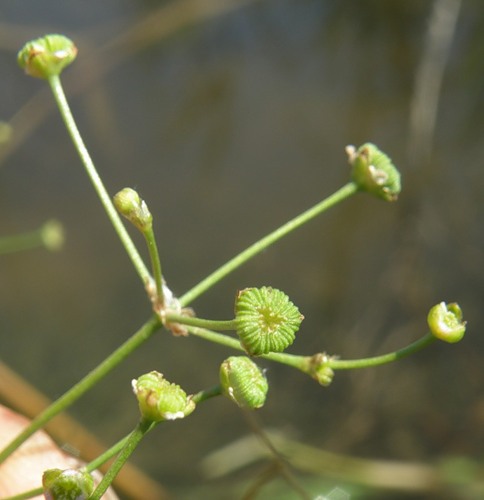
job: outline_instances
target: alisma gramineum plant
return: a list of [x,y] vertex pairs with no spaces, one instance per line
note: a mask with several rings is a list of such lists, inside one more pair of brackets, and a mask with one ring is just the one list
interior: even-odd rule
[[[269,385],[266,377],[251,357],[260,357],[293,367],[307,374],[323,386],[330,385],[337,370],[354,369],[376,366],[398,360],[427,346],[437,338],[452,343],[461,340],[466,330],[459,305],[441,303],[432,308],[428,316],[429,334],[397,351],[369,358],[346,360],[320,352],[307,356],[288,354],[284,352],[295,340],[304,317],[285,293],[269,286],[245,288],[237,293],[235,304],[235,318],[221,321],[200,318],[187,306],[197,297],[208,291],[212,286],[269,246],[323,212],[359,192],[367,192],[385,201],[394,202],[401,191],[400,173],[388,156],[371,142],[356,148],[350,145],[346,149],[351,167],[348,183],[326,198],[253,244],[208,276],[179,298],[175,297],[163,279],[161,263],[153,231],[153,217],[146,203],[134,189],[125,188],[114,196],[114,202],[106,190],[79,133],[60,83],[60,73],[76,58],[77,50],[73,42],[61,35],[48,35],[26,44],[17,57],[19,64],[28,74],[48,81],[74,145],[109,218],[140,278],[155,312],[138,331],[91,372],[40,415],[0,453],[0,463],[39,428],[78,399],[138,347],[149,340],[154,332],[163,328],[176,334],[193,335],[244,352],[249,356],[231,356],[224,360],[214,375],[218,385],[189,396],[175,383],[168,382],[158,371],[150,371],[132,382],[140,411],[140,420],[132,432],[81,472],[50,470],[44,473],[44,487],[48,498],[65,498],[58,484],[68,493],[79,487],[77,498],[99,499],[144,436],[158,424],[186,417],[200,404],[221,394],[243,409],[258,409],[264,405]],[[119,216],[118,211],[142,233],[150,253],[151,271],[145,264]],[[116,455],[115,461],[99,485],[92,493],[92,480],[87,472]],[[216,331],[233,331],[236,336],[218,333]]]

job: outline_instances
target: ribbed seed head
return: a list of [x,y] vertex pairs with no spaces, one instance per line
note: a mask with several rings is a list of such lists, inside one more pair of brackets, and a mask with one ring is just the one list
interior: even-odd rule
[[282,291],[269,287],[247,288],[238,293],[235,305],[235,313],[237,325],[237,333],[243,347],[249,355],[258,355],[273,352],[283,352],[293,341],[301,323],[304,318],[297,308]]
[[88,499],[94,489],[94,482],[90,474],[84,471],[72,469],[63,470],[59,469],[49,469],[44,472],[42,479],[44,494],[46,500],[83,500]]
[[248,409],[256,409],[262,407],[265,402],[268,389],[268,385],[266,377],[256,364],[250,358],[243,356],[234,356],[227,359],[221,364],[220,371],[220,381],[224,394],[233,401],[240,407]]
[[65,67],[69,65],[75,58],[77,54],[77,49],[73,42],[65,36],[56,34],[51,34],[31,41],[25,44],[18,54],[17,59],[19,66],[24,69],[27,74],[38,78],[47,79],[53,76],[59,75]]
[[156,422],[164,420],[171,420],[183,418],[193,411],[195,407],[195,403],[187,395],[181,387],[166,380],[160,372],[152,371],[132,381],[133,391],[137,397],[141,415],[147,420]]
[[401,190],[401,186],[400,173],[387,155],[381,151],[378,147],[371,143],[366,143],[356,150],[355,146],[347,146],[346,150],[349,158],[349,162],[352,167],[352,181],[357,184],[360,190],[366,191],[386,201],[396,201]]

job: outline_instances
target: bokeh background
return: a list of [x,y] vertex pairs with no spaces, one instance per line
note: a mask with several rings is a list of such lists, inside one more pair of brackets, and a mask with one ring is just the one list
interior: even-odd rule
[[[151,315],[146,296],[89,183],[44,83],[25,76],[16,64],[16,52],[26,41],[53,31],[72,37],[79,49],[78,61],[63,74],[65,88],[86,143],[111,194],[126,186],[137,188],[153,211],[165,275],[172,289],[180,295],[235,253],[347,182],[349,173],[344,146],[373,141],[389,154],[402,172],[403,192],[397,203],[388,204],[361,194],[328,212],[245,265],[192,304],[201,317],[230,318],[235,290],[248,286],[270,285],[286,291],[307,318],[290,352],[306,354],[322,351],[348,358],[370,356],[401,348],[425,333],[428,308],[441,301],[459,301],[469,325],[465,340],[455,345],[436,344],[417,355],[385,367],[337,374],[329,389],[286,367],[264,362],[270,383],[270,398],[256,416],[258,424],[296,442],[355,457],[427,465],[453,484],[435,492],[429,484],[416,491],[381,490],[375,482],[363,487],[360,480],[297,468],[293,471],[310,496],[327,495],[337,486],[355,498],[479,498],[484,440],[483,300],[484,292],[484,147],[483,143],[484,49],[484,9],[480,0],[386,1],[273,0],[73,1],[3,0],[0,5],[0,119],[12,127],[0,146],[0,233],[5,236],[33,229],[52,217],[63,222],[67,242],[58,254],[39,249],[0,257],[0,351],[1,359],[51,398],[56,398],[132,334]],[[252,432],[244,416],[228,401],[218,398],[204,404],[188,419],[159,427],[134,455],[133,462],[166,486],[174,498],[242,498],[268,464],[261,460],[213,478],[203,466],[206,457]],[[175,338],[162,331],[73,407],[70,413],[110,444],[134,427],[138,413],[129,382],[141,373],[156,369],[191,393],[216,384],[219,363],[233,352],[194,338]],[[257,498],[301,498],[280,479],[258,492]]]

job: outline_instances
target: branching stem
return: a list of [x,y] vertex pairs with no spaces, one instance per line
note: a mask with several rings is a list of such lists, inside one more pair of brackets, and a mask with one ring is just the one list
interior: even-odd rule
[[150,320],[145,323],[135,334],[117,349],[100,364],[33,420],[28,427],[23,430],[9,445],[0,452],[0,464],[34,433],[45,425],[48,421],[71,405],[104,377],[118,365],[131,353],[142,344],[157,330],[162,326],[157,316],[153,316]]

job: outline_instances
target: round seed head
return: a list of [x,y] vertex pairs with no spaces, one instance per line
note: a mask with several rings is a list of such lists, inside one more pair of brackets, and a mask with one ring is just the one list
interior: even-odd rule
[[31,41],[25,44],[18,54],[17,59],[19,66],[24,69],[27,74],[38,78],[47,79],[53,76],[59,75],[65,67],[69,65],[76,57],[77,53],[77,49],[73,42],[65,36],[56,34],[51,34]]
[[137,398],[141,414],[147,420],[156,422],[164,420],[173,420],[185,417],[194,410],[195,404],[178,385],[168,382],[160,372],[152,371],[132,381],[133,391]]
[[349,158],[349,162],[352,167],[352,180],[362,191],[366,191],[386,201],[396,201],[401,190],[401,185],[400,174],[388,156],[371,143],[366,143],[357,150],[354,146],[347,146],[346,151]]
[[304,318],[297,308],[282,291],[269,287],[247,288],[238,293],[235,305],[235,314],[237,325],[237,333],[243,347],[249,355],[258,355],[273,352],[283,352],[293,341],[301,323]]
[[457,303],[446,304],[444,301],[432,307],[427,318],[429,327],[432,334],[438,339],[450,343],[454,343],[460,341],[464,336],[466,328],[466,323],[463,319],[462,311],[460,307]]
[[49,469],[44,472],[42,480],[46,500],[83,500],[88,499],[94,489],[94,482],[90,474],[84,471],[73,469],[62,470],[60,469]]

